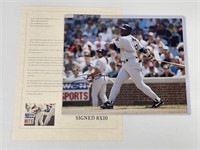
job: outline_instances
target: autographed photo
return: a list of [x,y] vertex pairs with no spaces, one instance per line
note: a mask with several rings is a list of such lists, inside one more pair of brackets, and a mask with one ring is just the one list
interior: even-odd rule
[[26,112],[25,110],[24,121],[24,125],[27,126],[54,126],[55,114],[55,104],[50,103],[48,104],[40,104],[26,103],[25,106]]
[[143,17],[126,16],[121,18],[114,16],[101,17],[100,15],[90,15],[78,14],[71,17],[65,15],[64,21],[63,78],[63,89],[62,110],[63,114],[78,113],[117,114],[151,114],[174,113],[187,113],[188,94],[186,82],[188,78],[187,69],[186,45],[185,32],[185,25],[184,18],[175,16],[168,17],[162,16],[157,17],[153,16]]

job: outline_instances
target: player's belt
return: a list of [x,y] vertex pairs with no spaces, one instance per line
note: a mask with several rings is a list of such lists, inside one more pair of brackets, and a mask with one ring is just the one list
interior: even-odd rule
[[103,76],[105,76],[103,74],[99,73],[95,75],[94,78],[95,79],[97,80],[98,79],[102,77]]

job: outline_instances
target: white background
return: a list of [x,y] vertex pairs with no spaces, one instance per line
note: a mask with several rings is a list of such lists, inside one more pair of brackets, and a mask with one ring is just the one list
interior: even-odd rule
[[[75,150],[88,150],[101,149],[110,150],[108,149],[122,150],[199,150],[200,148],[199,144],[200,142],[198,126],[199,128],[199,108],[200,110],[199,101],[199,78],[200,74],[199,69],[199,53],[200,49],[199,28],[200,26],[198,18],[199,10],[199,5],[198,1],[186,0],[169,0],[166,2],[162,0],[150,1],[139,0],[134,2],[122,0],[115,1],[111,0],[90,0],[92,1],[75,0],[71,2],[57,0],[51,1],[29,0],[19,1],[3,0],[1,4],[1,43],[1,51],[0,55],[1,65],[1,76],[0,81],[2,89],[0,95],[1,117],[1,124],[0,139],[1,141],[0,148],[4,150],[26,150],[32,149],[41,150],[52,150],[56,149]],[[12,141],[11,137],[12,129],[12,120],[16,87],[16,74],[17,70],[16,66],[19,43],[19,32],[20,8],[24,5],[42,5],[65,6],[98,7],[119,7],[123,9],[123,14],[130,15],[184,15],[186,18],[186,36],[189,66],[189,71],[191,111],[191,115],[134,115],[124,116],[124,137],[122,141]]]

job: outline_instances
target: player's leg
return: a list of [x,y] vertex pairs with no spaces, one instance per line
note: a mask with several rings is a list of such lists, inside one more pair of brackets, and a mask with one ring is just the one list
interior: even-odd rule
[[35,116],[35,126],[38,126],[39,121],[40,117],[41,117],[40,112],[37,112]]
[[40,112],[40,119],[39,120],[40,126],[43,126],[44,125],[43,118],[44,120],[43,116],[43,112]]
[[114,102],[116,98],[119,93],[121,87],[124,82],[125,81],[130,77],[127,71],[123,68],[121,68],[117,77],[111,89],[110,95],[109,96],[109,100],[113,102]]
[[50,112],[48,112],[45,119],[44,124],[44,126],[48,125],[49,122],[51,118]]
[[[133,69],[135,70],[129,70],[129,72],[133,81],[138,89],[139,89],[145,94],[149,97],[153,99],[156,103],[157,100],[160,104],[161,99],[155,94],[149,86],[144,83],[141,73],[141,71],[139,70]],[[162,105],[162,102],[161,103]]]
[[106,78],[102,77],[101,79],[103,84],[102,85],[102,86],[99,93],[99,97],[101,98],[103,104],[104,103],[107,101],[108,101],[106,94],[107,78],[106,76]]
[[146,85],[143,81],[142,76],[140,71],[135,69],[136,70],[130,70],[129,73],[131,77],[131,78],[135,84],[138,89],[139,89],[148,96],[153,99],[156,99],[157,97],[157,95],[152,91],[150,87]]
[[98,106],[98,95],[101,89],[101,84],[102,84],[100,79],[94,79],[92,87],[92,94],[91,92],[92,99],[92,105],[94,106]]
[[130,77],[127,71],[123,68],[120,69],[122,70],[120,70],[118,75],[111,89],[111,91],[109,96],[109,100],[104,103],[101,106],[102,109],[113,109],[113,104],[116,98],[120,91],[120,89],[122,85],[124,82],[125,81]]
[[55,108],[53,106],[50,111],[48,113],[45,119],[44,124],[44,125],[48,125],[49,122],[51,118],[55,113]]

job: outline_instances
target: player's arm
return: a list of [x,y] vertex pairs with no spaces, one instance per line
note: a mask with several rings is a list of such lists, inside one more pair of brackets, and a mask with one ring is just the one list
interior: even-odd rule
[[109,43],[109,47],[114,50],[117,50],[118,48],[114,42],[110,42],[112,43]]
[[143,46],[137,39],[136,42],[137,43],[136,46],[137,44],[136,49],[140,52],[138,53],[142,53],[144,56],[148,57],[151,57],[151,54],[149,50],[143,47]]
[[101,73],[100,70],[101,61],[98,60],[96,63],[96,64],[92,73],[87,76],[93,78],[96,74]]
[[118,38],[113,39],[109,46],[111,49],[118,51],[119,49],[124,47],[124,42],[122,38],[120,37],[116,37]]
[[100,70],[98,68],[94,68],[94,70],[90,75],[89,73],[88,77],[92,77],[93,78],[96,74],[100,73]]
[[150,57],[150,52],[146,49],[142,47],[142,48],[139,49],[139,52],[144,54],[146,57]]
[[142,56],[138,58],[143,59],[141,57],[145,57],[149,59],[150,60],[154,59],[154,54],[147,49],[146,48],[142,48],[138,51],[143,54]]

